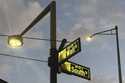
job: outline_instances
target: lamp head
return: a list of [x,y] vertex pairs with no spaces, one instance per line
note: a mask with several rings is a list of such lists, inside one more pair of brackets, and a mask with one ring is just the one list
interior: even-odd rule
[[86,39],[86,41],[90,42],[91,40],[92,42],[93,37],[91,36],[87,36]]
[[18,35],[10,35],[12,36],[8,36],[8,45],[13,48],[21,47],[23,44],[23,40],[22,36]]

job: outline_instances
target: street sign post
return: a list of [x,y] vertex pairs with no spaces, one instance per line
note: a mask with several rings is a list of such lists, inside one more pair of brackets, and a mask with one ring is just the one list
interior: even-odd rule
[[70,61],[67,61],[62,64],[61,65],[61,72],[63,72],[67,74],[74,75],[85,79],[90,80],[91,78],[90,74],[91,76],[90,72],[90,68],[77,64]]
[[60,46],[61,50],[59,50],[58,55],[58,73],[62,72],[68,74],[77,76],[85,79],[90,80],[91,79],[90,72],[90,68],[77,64],[68,60],[69,59],[73,56],[80,52],[81,50],[81,45],[80,38],[79,38],[75,40],[69,44],[65,47],[64,48],[64,44],[63,41],[61,45],[63,46]]
[[81,51],[81,47],[80,38],[76,39],[76,40],[72,42],[60,51],[58,53],[58,63],[61,64],[62,64],[70,58],[76,54]]

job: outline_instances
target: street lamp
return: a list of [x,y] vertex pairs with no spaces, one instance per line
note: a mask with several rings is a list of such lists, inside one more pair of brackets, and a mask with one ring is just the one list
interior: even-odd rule
[[[90,41],[94,36],[99,35],[115,35],[116,36],[116,40],[117,50],[117,57],[118,71],[118,75],[119,83],[122,83],[122,78],[121,65],[120,55],[119,44],[118,31],[118,26],[114,26],[116,27],[108,30],[107,30],[95,33],[89,36],[88,39],[85,39]],[[108,33],[109,32],[111,33]]]
[[89,42],[93,40],[94,39],[90,36],[86,36],[85,40]]
[[42,19],[50,12],[50,56],[48,60],[48,64],[50,68],[50,83],[57,83],[57,74],[58,66],[57,68],[58,64],[58,60],[57,62],[58,58],[57,55],[56,40],[56,1],[52,1],[37,17],[32,21],[30,25],[23,30],[19,35],[9,36],[8,39],[8,44],[14,47],[18,47],[23,45],[23,38],[22,40],[23,35],[24,35],[31,29],[32,29],[35,24],[36,24]]
[[21,47],[23,44],[23,38],[19,35],[10,35],[12,36],[8,36],[8,45],[13,48]]

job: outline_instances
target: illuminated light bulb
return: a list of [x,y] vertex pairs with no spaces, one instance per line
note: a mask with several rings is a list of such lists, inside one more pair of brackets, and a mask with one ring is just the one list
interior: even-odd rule
[[8,39],[8,43],[10,47],[14,48],[21,47],[23,44],[23,38],[21,36],[17,35],[11,35],[13,36],[9,36]]
[[89,36],[87,38],[86,36],[86,41],[90,42],[90,40],[91,42],[93,38]]

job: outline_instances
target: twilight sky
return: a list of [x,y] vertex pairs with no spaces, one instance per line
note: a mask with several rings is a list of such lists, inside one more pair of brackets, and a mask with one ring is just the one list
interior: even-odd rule
[[[125,58],[124,54],[125,44],[124,45],[125,37],[125,27],[124,29],[125,23],[125,0],[56,0],[57,4],[57,39],[62,41],[62,38],[66,38],[67,40],[72,41],[79,37],[81,38],[82,51],[78,54],[70,59],[72,61],[85,66],[90,67],[91,71],[91,79],[90,81],[74,76],[69,75],[62,73],[58,76],[58,83],[114,83],[118,83],[117,61],[115,36],[97,36],[94,40],[90,42],[86,42],[84,39],[86,35],[94,33],[99,31],[106,30],[112,28],[117,24],[119,28],[119,36],[120,46],[121,60],[123,83],[125,82],[124,78],[125,74]],[[50,0],[0,0],[0,34],[7,34],[9,35],[20,34],[41,11],[52,1]],[[14,58],[0,55],[0,78],[4,79],[10,83],[49,83],[49,68],[47,63],[38,62],[34,61]],[[50,45],[48,41],[43,41],[24,39],[24,47],[14,49],[7,46],[7,37],[0,37],[0,54],[8,54],[16,56],[28,57],[47,61],[49,55],[49,51]],[[28,32],[24,36],[30,37],[41,38],[45,38],[49,39],[49,14],[43,19]],[[58,47],[59,45],[61,43],[58,43]]]

